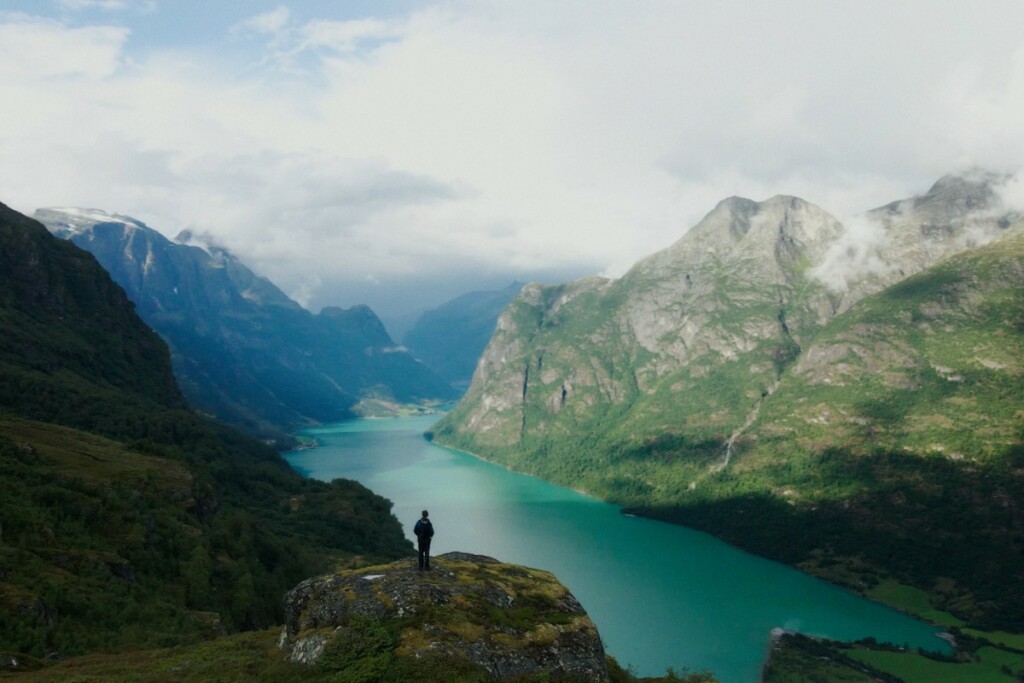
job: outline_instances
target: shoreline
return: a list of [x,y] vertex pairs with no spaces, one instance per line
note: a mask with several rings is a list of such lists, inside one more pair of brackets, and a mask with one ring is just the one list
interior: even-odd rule
[[639,515],[625,513],[621,505],[613,501],[608,500],[582,489],[567,486],[551,481],[540,476],[517,470],[508,465],[488,459],[476,453],[435,441],[432,437],[427,437],[433,432],[424,432],[423,436],[426,441],[441,448],[465,454],[478,460],[503,469],[511,473],[532,478],[556,486],[570,490],[582,496],[618,507],[621,515],[639,517]]
[[[621,516],[645,520],[682,528],[711,537],[737,550],[783,566],[843,590],[855,596],[912,618],[934,628],[933,636],[956,652],[957,648],[954,636],[948,632],[948,626],[934,622],[920,615],[893,604],[876,599],[852,585],[836,581],[824,576],[809,572],[793,564],[753,552],[743,547],[727,541],[711,532],[648,514],[641,509],[624,507],[618,502],[606,499],[583,489],[564,485],[537,475],[518,470],[509,465],[489,459],[477,453],[443,443],[434,439],[434,433],[428,430],[420,434],[423,440],[440,448],[469,456],[481,462],[498,467],[510,473],[523,476],[566,489],[592,500],[614,506]],[[360,420],[381,420],[385,417],[356,417],[343,422],[354,422]],[[424,415],[396,415],[387,417],[395,418],[414,419]],[[318,442],[308,448],[317,448],[323,445]],[[437,411],[439,415],[445,411]]]
[[[876,599],[851,585],[832,580],[828,577],[809,572],[795,565],[756,553],[726,540],[710,532],[644,513],[641,509],[632,508],[628,509],[618,503],[580,489],[563,485],[539,476],[517,470],[508,465],[490,460],[476,453],[444,444],[426,436],[432,432],[426,432],[423,437],[430,442],[443,448],[468,455],[480,461],[500,467],[509,472],[534,478],[541,481],[570,490],[589,498],[617,507],[622,516],[648,520],[684,528],[710,536],[738,550],[790,568],[805,575],[819,580],[846,591],[851,594],[920,621],[937,629],[933,636],[951,647],[954,653],[959,651],[955,638],[948,630],[948,626],[934,622],[918,614],[911,612],[893,604]],[[797,632],[807,637],[811,636]]]

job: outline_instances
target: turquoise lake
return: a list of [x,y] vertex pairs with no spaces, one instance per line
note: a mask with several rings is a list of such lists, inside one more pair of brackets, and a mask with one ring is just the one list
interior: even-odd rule
[[610,655],[642,676],[663,675],[667,668],[713,671],[723,683],[752,683],[758,680],[773,628],[779,627],[840,640],[855,640],[873,635],[877,640],[947,652],[950,647],[935,636],[936,628],[780,564],[738,550],[707,535],[686,528],[621,514],[617,507],[531,477],[517,474],[460,452],[432,445],[422,437],[439,416],[361,420],[325,426],[304,432],[320,441],[318,448],[288,453],[285,457],[301,474],[325,481],[340,477],[357,480],[391,501],[408,537],[421,509],[428,508],[436,531],[432,554],[460,550],[551,571],[576,595],[597,625]]

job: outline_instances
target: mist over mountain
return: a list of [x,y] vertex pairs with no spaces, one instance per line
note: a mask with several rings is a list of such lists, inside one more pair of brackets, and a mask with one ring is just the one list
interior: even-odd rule
[[464,399],[436,428],[435,439],[526,472],[595,493],[639,512],[710,531],[739,545],[862,589],[892,575],[928,591],[937,603],[981,624],[1024,625],[1023,490],[1021,471],[1024,368],[1024,224],[998,198],[1002,176],[975,173],[942,178],[926,194],[870,211],[861,219],[873,232],[842,224],[827,212],[799,198],[779,196],[760,202],[735,197],[724,200],[674,245],[637,263],[621,279],[588,278],[558,286],[527,285],[503,313]]
[[448,399],[455,395],[450,385],[392,341],[377,316],[367,307],[327,308],[315,315],[304,309],[265,278],[256,275],[228,251],[187,232],[172,241],[137,220],[96,210],[71,209],[40,209],[35,216],[54,233],[93,253],[135,304],[139,315],[169,342],[174,370],[185,395],[194,406],[254,433],[272,437],[310,423],[338,420],[353,416],[356,404],[365,398],[403,402]]
[[892,284],[964,249],[985,244],[995,239],[1010,225],[1020,219],[1024,205],[1011,195],[1009,185],[1017,180],[1012,176],[975,169],[965,173],[948,175],[939,179],[925,194],[893,202],[847,220],[843,236],[835,243],[821,263],[811,273],[837,294],[850,293],[838,307],[844,310],[865,295]]
[[491,337],[498,318],[505,307],[522,289],[523,283],[514,282],[502,290],[477,291],[464,294],[420,315],[412,329],[403,336],[402,342],[414,355],[452,384],[458,386],[468,386],[478,361]]

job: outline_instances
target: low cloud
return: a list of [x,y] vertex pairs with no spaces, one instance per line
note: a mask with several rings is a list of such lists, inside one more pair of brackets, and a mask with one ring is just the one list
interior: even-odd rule
[[1016,214],[1018,221],[1024,214],[1024,173],[1019,172],[1009,176],[1005,181],[997,185],[995,189],[999,207],[1001,211],[1008,213]]
[[861,215],[842,220],[843,232],[836,244],[827,252],[821,264],[812,269],[809,274],[824,284],[833,291],[839,293],[848,291],[852,286],[868,277],[884,277],[893,272],[896,266],[886,261],[883,256],[889,243],[889,238],[885,227],[881,221],[866,215]]

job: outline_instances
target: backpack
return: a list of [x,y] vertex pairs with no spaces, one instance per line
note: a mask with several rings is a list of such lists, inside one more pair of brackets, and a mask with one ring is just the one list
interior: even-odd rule
[[428,520],[421,519],[415,524],[414,533],[419,539],[429,540],[433,535],[432,523]]

